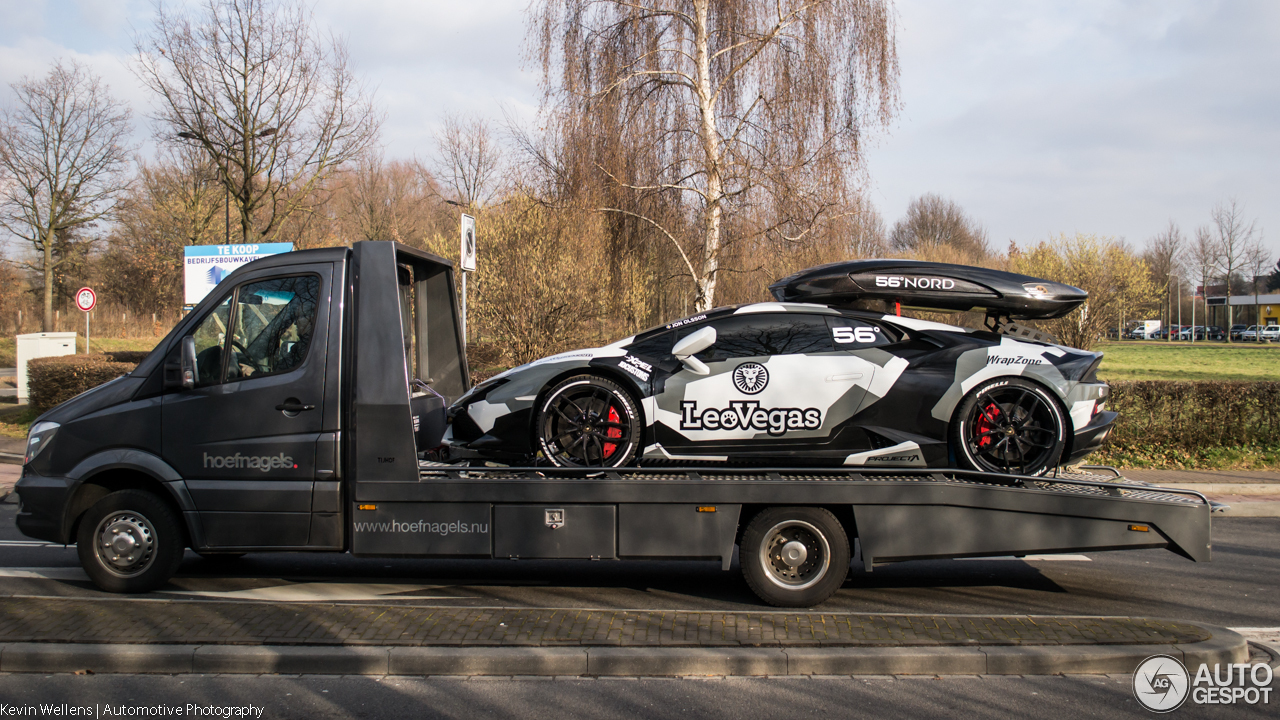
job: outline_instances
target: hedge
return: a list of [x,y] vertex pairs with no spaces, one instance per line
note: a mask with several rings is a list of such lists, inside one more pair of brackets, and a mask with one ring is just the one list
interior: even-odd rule
[[27,365],[29,405],[38,412],[42,412],[95,387],[133,370],[147,353],[131,351],[87,355],[73,355],[32,359]]
[[1219,447],[1272,446],[1280,445],[1280,382],[1241,382],[1129,381],[1113,383],[1106,409],[1118,411],[1119,415],[1115,428],[1108,439],[1106,449],[1123,451],[1156,447],[1193,453]]

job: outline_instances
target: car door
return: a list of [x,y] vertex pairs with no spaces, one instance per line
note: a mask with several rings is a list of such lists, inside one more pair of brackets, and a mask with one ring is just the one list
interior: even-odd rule
[[323,431],[330,297],[333,291],[333,266],[326,263],[275,268],[246,276],[192,327],[196,348],[196,388],[169,391],[162,402],[164,458],[183,476],[200,518],[207,547],[303,547],[309,544],[318,444]]
[[696,368],[682,367],[668,378],[658,398],[661,417],[678,432],[665,435],[671,453],[722,456],[797,451],[826,444],[836,430],[857,411],[876,368],[866,360],[837,349],[823,315],[792,313],[740,313],[678,330],[675,341],[709,326],[716,330],[716,341],[694,357],[706,364],[709,373],[701,376]]

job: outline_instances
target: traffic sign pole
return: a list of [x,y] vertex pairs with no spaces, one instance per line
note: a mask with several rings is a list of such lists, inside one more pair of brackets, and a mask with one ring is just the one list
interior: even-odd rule
[[461,283],[461,309],[462,339],[465,347],[467,340],[467,274],[476,270],[476,257],[475,218],[469,214],[463,213],[460,219],[461,240],[460,261],[459,265],[462,274]]

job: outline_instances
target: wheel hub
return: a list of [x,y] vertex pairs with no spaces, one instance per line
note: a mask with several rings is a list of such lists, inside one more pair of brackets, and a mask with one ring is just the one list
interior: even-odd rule
[[802,565],[805,561],[808,555],[808,551],[804,544],[798,541],[793,540],[783,545],[781,553],[781,560],[792,568]]
[[145,518],[133,513],[119,513],[103,519],[99,526],[97,555],[106,567],[123,574],[135,574],[149,565],[154,549],[154,533],[149,523]]

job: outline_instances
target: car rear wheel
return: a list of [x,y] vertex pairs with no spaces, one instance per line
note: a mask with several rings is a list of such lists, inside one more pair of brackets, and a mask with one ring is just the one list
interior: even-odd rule
[[104,591],[122,593],[143,593],[159,587],[171,577],[182,560],[184,547],[182,530],[176,513],[164,502],[151,493],[139,490],[124,490],[112,493],[102,498],[82,516],[77,533],[77,551],[82,566],[93,582]]
[[640,441],[641,427],[638,410],[633,399],[622,387],[610,380],[596,375],[578,375],[567,379],[555,386],[543,399],[536,422],[539,449],[547,460],[559,467],[619,467],[629,464],[636,456]]
[[1057,466],[1066,444],[1066,417],[1058,402],[1041,385],[1019,378],[1001,378],[983,383],[967,395],[956,410],[951,429],[951,439],[956,458],[963,467],[986,472],[1027,475],[1042,475]]
[[781,607],[811,607],[828,599],[841,587],[848,573],[850,558],[849,540],[842,525],[832,513],[822,508],[802,507],[778,507],[766,509],[754,517],[744,530],[739,555],[744,577],[755,594],[769,604]]

